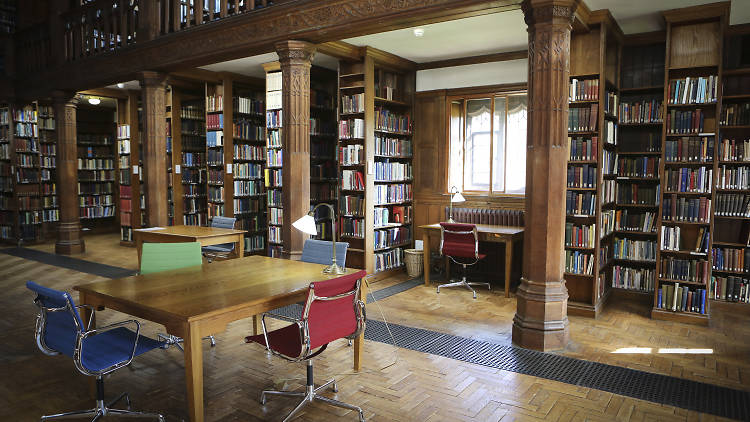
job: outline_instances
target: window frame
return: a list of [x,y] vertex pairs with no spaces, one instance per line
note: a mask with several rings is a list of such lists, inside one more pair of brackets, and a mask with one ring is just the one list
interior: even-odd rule
[[[495,144],[494,131],[495,101],[497,97],[505,97],[505,116],[506,122],[504,126],[503,159],[507,160],[508,141],[508,125],[507,125],[509,97],[523,95],[527,96],[527,108],[528,106],[528,89],[513,88],[511,89],[491,90],[460,95],[446,95],[446,135],[445,146],[447,161],[445,175],[445,194],[449,194],[452,186],[450,182],[451,162],[451,122],[452,114],[451,105],[455,102],[461,102],[461,108],[463,124],[460,129],[461,140],[463,153],[462,158],[461,186],[457,186],[463,195],[475,197],[500,198],[504,197],[511,198],[524,198],[526,193],[506,193],[507,185],[507,161],[504,160],[503,191],[493,191],[494,153]],[[490,166],[489,186],[487,190],[464,190],[465,177],[464,172],[466,161],[465,145],[466,139],[466,116],[467,104],[469,100],[479,100],[481,99],[490,99],[491,103],[490,120],[490,132],[491,136],[489,162]]]

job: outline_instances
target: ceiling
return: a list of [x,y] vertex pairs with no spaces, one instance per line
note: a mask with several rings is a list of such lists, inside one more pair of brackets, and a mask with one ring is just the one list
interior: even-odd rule
[[[522,50],[527,49],[527,33],[521,10],[509,11],[420,26],[424,31],[423,37],[416,37],[412,28],[391,31],[342,40],[358,46],[371,46],[419,63],[488,54]],[[664,29],[664,23],[660,11],[710,3],[716,0],[583,0],[590,10],[609,9],[625,34],[656,31]],[[265,77],[261,64],[278,60],[275,52],[261,55],[218,63],[200,67],[205,70],[231,72],[254,77]],[[750,23],[750,0],[731,0],[731,24]],[[313,64],[335,70],[338,62],[332,57],[319,53],[314,56]],[[128,82],[125,89],[134,88]]]

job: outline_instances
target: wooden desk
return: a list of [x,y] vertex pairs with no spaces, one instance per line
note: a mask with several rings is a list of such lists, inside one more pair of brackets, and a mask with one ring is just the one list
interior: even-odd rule
[[[506,252],[505,261],[505,297],[509,297],[509,291],[511,279],[511,272],[513,249],[514,243],[523,239],[523,227],[510,227],[481,224],[476,224],[479,240],[481,242],[491,242],[504,243]],[[429,287],[430,281],[430,234],[440,234],[440,224],[434,224],[418,226],[423,229],[424,255],[424,275],[425,285]]]
[[[99,307],[111,308],[130,315],[164,325],[168,333],[184,338],[185,375],[187,387],[187,402],[191,421],[200,422],[204,420],[202,338],[224,331],[228,323],[257,315],[276,308],[305,300],[309,283],[337,277],[321,273],[324,265],[256,256],[227,260],[176,270],[92,283],[73,287],[80,293],[79,303]],[[354,341],[354,369],[360,370],[363,350],[363,334]],[[361,297],[366,297],[365,286],[362,282]],[[84,321],[90,316],[84,313]],[[349,269],[347,273],[359,271]]]
[[134,240],[136,245],[138,257],[138,267],[140,268],[141,260],[142,246],[143,242],[160,243],[200,242],[201,246],[205,246],[229,243],[235,243],[235,253],[237,257],[244,257],[244,230],[229,229],[194,226],[177,225],[156,229],[151,228],[134,230]]

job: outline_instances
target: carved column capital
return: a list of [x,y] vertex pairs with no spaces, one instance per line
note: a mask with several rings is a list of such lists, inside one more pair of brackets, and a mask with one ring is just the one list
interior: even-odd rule
[[166,73],[154,71],[140,71],[139,79],[141,87],[154,88],[164,88],[166,87],[168,75]]
[[52,100],[54,105],[61,104],[70,107],[76,107],[80,104],[80,100],[76,92],[72,91],[56,90],[51,93]]
[[305,41],[291,40],[276,43],[275,48],[282,66],[286,64],[297,65],[303,65],[310,66],[316,52],[316,48],[314,44]]
[[580,0],[524,0],[521,6],[526,24],[531,27],[538,23],[558,23],[571,25]]

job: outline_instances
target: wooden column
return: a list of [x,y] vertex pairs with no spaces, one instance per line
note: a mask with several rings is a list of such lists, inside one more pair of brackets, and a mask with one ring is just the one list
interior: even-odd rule
[[315,46],[306,42],[293,40],[276,43],[276,49],[280,62],[282,74],[282,120],[283,126],[282,135],[283,169],[282,179],[283,223],[282,233],[283,247],[282,254],[284,258],[299,259],[307,235],[292,227],[292,223],[310,211],[310,149],[309,128],[310,106],[310,72],[311,62],[315,52]]
[[56,176],[56,185],[60,216],[58,227],[58,234],[55,249],[56,253],[69,255],[84,252],[85,245],[81,235],[81,230],[78,198],[77,141],[77,129],[76,120],[78,100],[73,92],[54,91],[53,95],[57,140],[56,163],[57,167]]
[[528,118],[526,195],[525,204],[526,211],[524,241],[523,274],[517,294],[517,312],[514,318],[512,333],[512,341],[520,347],[542,350],[562,349],[567,345],[569,338],[567,311],[568,294],[564,278],[564,244],[568,102],[571,22],[579,0],[524,0],[522,7],[529,32],[529,68],[528,85],[529,107]]
[[141,73],[141,90],[143,113],[143,132],[141,138],[141,143],[143,150],[143,163],[144,181],[142,185],[146,191],[146,216],[150,227],[163,227],[167,225],[168,219],[167,193],[166,146],[165,97],[166,75],[158,72],[146,71]]

